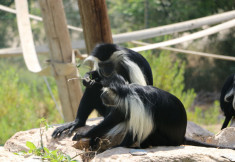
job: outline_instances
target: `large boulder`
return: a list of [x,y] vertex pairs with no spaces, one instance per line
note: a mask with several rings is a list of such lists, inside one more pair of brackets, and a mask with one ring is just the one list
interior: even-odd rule
[[186,133],[186,137],[190,138],[204,142],[205,142],[207,138],[213,136],[213,133],[212,133],[205,129],[190,121],[188,121],[187,126]]
[[[73,157],[80,154],[83,154],[84,151],[77,149],[73,147],[77,142],[76,141],[72,141],[72,137],[76,133],[74,132],[71,137],[66,136],[66,134],[62,134],[60,138],[55,139],[51,137],[52,134],[54,130],[57,126],[53,126],[52,128],[48,128],[48,131],[44,128],[38,129],[40,128],[33,129],[26,131],[22,131],[18,132],[14,135],[8,140],[6,142],[4,146],[5,150],[10,152],[14,152],[27,151],[30,149],[26,146],[26,142],[29,141],[33,143],[38,149],[41,145],[41,140],[40,129],[42,133],[43,131],[42,139],[44,147],[46,147],[50,150],[58,150],[63,153],[68,155],[71,157]],[[90,119],[87,123],[87,125],[77,130],[80,132],[82,132],[90,130],[91,128],[102,120],[102,118],[97,118],[93,119]],[[78,156],[74,159],[81,161],[81,158],[82,157]],[[0,152],[0,156],[1,158],[1,154]]]
[[233,117],[233,119],[231,121],[230,127],[235,127],[235,117]]
[[134,162],[146,162],[150,161],[167,162],[178,162],[176,161],[185,162],[228,162],[234,160],[235,160],[235,151],[226,149],[206,148],[202,147],[188,146],[179,146],[177,147],[156,147],[139,151],[140,153],[143,152],[143,154],[142,155],[136,156],[132,155],[133,149],[125,148],[117,148],[109,150],[97,155],[92,161],[94,162],[98,161],[99,162],[113,162],[117,161]]
[[228,127],[224,129],[215,135],[211,137],[208,137],[206,141],[208,143],[214,144],[222,146],[230,147],[234,147],[235,149],[235,127]]
[[[85,139],[81,142],[76,142],[71,140],[73,135],[70,138],[63,134],[60,138],[56,139],[51,138],[51,134],[57,126],[52,127],[47,130],[44,128],[40,128],[43,133],[42,139],[44,146],[51,150],[55,150],[56,149],[63,153],[68,155],[71,157],[78,155],[75,159],[81,161],[85,159],[89,159],[94,157],[93,161],[153,161],[151,160],[158,161],[228,161],[234,157],[235,151],[226,149],[207,148],[190,146],[168,147],[155,147],[139,151],[125,148],[121,148],[109,149],[105,151],[105,147],[102,148],[104,152],[98,154],[89,150],[83,148],[88,148],[88,140]],[[32,142],[38,147],[40,147],[40,143],[41,137],[39,128],[35,129],[30,129],[32,130],[18,132],[14,135],[5,143],[4,148],[5,149],[1,148],[0,153],[0,161],[10,161],[9,158],[13,161],[36,161],[40,159],[37,157],[20,157],[16,155],[12,154],[12,152],[27,151],[26,141]],[[197,140],[206,141],[204,140],[213,135],[206,130],[191,122],[189,122],[187,127],[187,131],[186,136]],[[82,132],[88,131],[102,120],[102,118],[89,119],[86,126],[78,129],[77,131]],[[112,144],[119,141],[116,139],[111,142]],[[230,130],[230,133],[234,132],[234,130]],[[137,154],[134,152],[138,151],[140,152]],[[226,129],[221,132],[227,131]],[[224,138],[228,138],[226,135]],[[140,155],[142,156],[134,156],[136,155]]]
[[5,149],[3,148],[5,147],[0,147],[0,162],[41,162],[41,161],[40,157],[33,156],[25,158],[26,157],[16,155],[11,152],[10,152]]

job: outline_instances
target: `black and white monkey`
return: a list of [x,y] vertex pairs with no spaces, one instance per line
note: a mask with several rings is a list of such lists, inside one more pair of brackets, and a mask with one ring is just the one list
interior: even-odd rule
[[226,80],[221,91],[220,102],[221,110],[224,112],[225,118],[224,122],[221,129],[227,128],[228,124],[232,118],[233,117],[235,117],[235,74],[231,74]]
[[[219,146],[204,143],[192,140],[185,137],[187,121],[187,117],[184,106],[178,98],[167,92],[152,86],[144,86],[134,83],[130,84],[124,80],[122,76],[115,74],[107,78],[103,78],[101,81],[103,91],[100,97],[104,104],[112,110],[109,115],[105,117],[103,121],[95,127],[85,133],[77,133],[72,139],[76,141],[82,138],[91,138],[92,145],[96,144],[94,142],[97,137],[114,136],[117,134],[124,132],[124,137],[118,146],[126,147],[130,147],[137,142],[142,149],[151,146],[178,146],[182,144],[211,147],[217,147]],[[223,149],[227,147],[219,147]]]
[[120,75],[127,81],[130,83],[136,83],[142,85],[153,85],[152,72],[149,64],[143,56],[136,52],[129,49],[120,47],[114,44],[98,44],[94,49],[91,54],[84,62],[90,61],[94,61],[94,67],[95,67],[94,71],[87,73],[83,83],[87,88],[86,88],[77,111],[77,115],[75,121],[65,124],[55,129],[55,130],[51,136],[55,138],[60,137],[63,131],[68,131],[68,135],[71,135],[76,128],[84,126],[88,117],[95,108],[100,115],[104,116],[109,115],[110,109],[101,102],[100,96],[102,92],[102,85],[95,85],[95,83],[99,81],[102,77],[107,77],[111,76],[114,72]]

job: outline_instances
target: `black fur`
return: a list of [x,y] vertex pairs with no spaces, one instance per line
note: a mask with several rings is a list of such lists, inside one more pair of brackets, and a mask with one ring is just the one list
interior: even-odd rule
[[[225,118],[224,122],[221,129],[223,129],[227,127],[230,121],[235,115],[235,106],[233,105],[235,92],[235,74],[231,74],[226,80],[221,91],[220,102],[221,110],[224,112]],[[228,95],[231,91],[232,89],[232,93],[225,99],[226,95]]]
[[71,122],[59,127],[53,132],[52,137],[56,138],[60,136],[64,131],[68,131],[69,136],[77,128],[85,125],[86,121],[88,117],[95,108],[98,111],[100,115],[105,116],[109,115],[110,109],[105,106],[102,102],[100,98],[102,86],[98,81],[103,77],[107,77],[115,72],[124,77],[128,82],[132,82],[130,78],[131,72],[129,68],[124,64],[122,59],[115,63],[112,61],[110,59],[114,52],[121,51],[125,51],[125,57],[129,60],[134,63],[140,68],[141,72],[144,76],[146,84],[151,85],[153,84],[152,73],[150,66],[144,57],[138,53],[129,49],[120,47],[114,44],[98,44],[94,49],[91,55],[99,59],[98,70],[87,73],[82,83],[88,88],[86,88],[77,111],[77,115],[75,121]]
[[[99,124],[88,132],[81,134],[76,134],[73,138],[73,140],[79,140],[82,138],[91,138],[91,142],[96,138],[107,136],[112,129],[113,128],[118,125],[124,126],[122,130],[122,134],[124,131],[124,137],[122,141],[119,146],[127,147],[131,147],[135,142],[139,142],[139,147],[144,148],[151,146],[177,146],[183,144],[188,144],[197,146],[216,147],[216,148],[220,146],[203,143],[191,139],[185,138],[186,127],[187,123],[187,118],[184,106],[178,98],[171,94],[167,92],[152,86],[144,86],[136,84],[129,84],[121,77],[123,76],[115,75],[107,79],[105,77],[101,82],[104,87],[108,87],[107,89],[103,89],[104,92],[102,93],[101,98],[105,105],[109,105],[111,110],[112,110],[106,118]],[[141,130],[148,131],[149,127],[151,129],[145,138],[142,139],[138,137],[141,136],[142,131],[137,131],[137,134],[135,134],[132,128],[136,126]],[[132,100],[137,101],[137,105],[143,104],[142,108],[145,113],[135,112],[140,110],[136,107],[132,107]],[[138,125],[144,124],[140,121],[146,122],[144,121],[149,119],[152,121],[152,125],[143,125],[144,130]],[[130,128],[129,123],[130,123],[132,113],[138,116],[134,121],[138,123],[133,123]],[[221,148],[230,148],[228,147],[219,147]],[[134,100],[138,98],[141,100]],[[148,115],[143,115],[146,113]],[[129,101],[128,103],[125,101]]]

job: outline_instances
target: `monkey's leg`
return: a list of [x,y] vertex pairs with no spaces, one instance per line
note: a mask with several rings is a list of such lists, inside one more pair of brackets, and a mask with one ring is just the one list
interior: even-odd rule
[[227,127],[229,122],[230,122],[231,118],[233,117],[231,116],[225,116],[225,119],[223,124],[221,130]]
[[118,124],[124,121],[125,117],[125,115],[121,112],[118,110],[115,109],[115,108],[109,113],[110,114],[106,116],[102,122],[84,134],[75,134],[75,136],[73,138],[74,141],[77,141],[81,139],[82,138],[92,138],[101,137],[107,133],[107,132]]
[[137,138],[138,137],[133,137],[133,133],[128,131],[120,145],[116,146],[119,147],[129,147],[135,143]]
[[95,107],[99,107],[99,112],[101,112],[101,115],[105,114],[107,108],[103,105],[101,99],[100,100],[101,89],[96,87],[92,87],[94,88],[86,88],[86,89],[81,100],[80,104],[78,108],[77,115],[75,121],[68,123],[65,124],[55,129],[55,130],[52,135],[53,138],[57,138],[60,137],[63,132],[68,130],[68,135],[71,135],[72,133],[76,128],[84,126],[88,117],[94,109]]

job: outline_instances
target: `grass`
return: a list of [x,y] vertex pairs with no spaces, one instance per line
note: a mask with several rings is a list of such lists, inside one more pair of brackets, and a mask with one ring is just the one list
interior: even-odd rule
[[[15,133],[19,131],[31,129],[40,126],[36,121],[43,117],[47,119],[49,123],[59,123],[63,122],[63,121],[57,110],[55,108],[55,104],[52,99],[42,77],[33,74],[21,68],[17,68],[16,66],[2,66],[5,64],[1,61],[0,68],[1,68],[0,75],[1,80],[0,89],[0,126],[1,124],[0,131],[0,143],[1,145]],[[58,101],[57,90],[54,79],[52,78],[47,78],[51,86],[53,93]]]
[[[37,75],[32,73],[27,70],[23,62],[23,58],[16,57],[12,59],[5,58],[0,61],[0,76],[1,80],[0,89],[0,126],[1,124],[0,131],[5,133],[0,133],[0,145],[4,145],[7,139],[8,139],[17,132],[34,128],[38,128],[40,126],[36,121],[39,119],[43,118],[47,119],[48,123],[53,124],[63,123],[64,122],[62,118],[56,108],[56,106],[49,92],[42,76]],[[55,96],[57,103],[59,103],[58,93],[57,88],[55,81],[53,77],[47,77],[49,83],[51,87],[53,95]],[[79,68],[82,77],[88,70],[87,66],[86,68]],[[98,113],[94,112],[89,117],[96,117]],[[84,89],[83,85],[81,89]]]
[[223,116],[220,110],[220,108],[219,101],[216,100],[213,104],[205,109],[206,108],[198,107],[196,106],[193,111],[191,109],[191,111],[186,114],[188,114],[188,118],[192,119],[190,120],[198,124],[204,128],[214,133],[218,133],[219,132],[222,125],[224,118],[221,116]]

